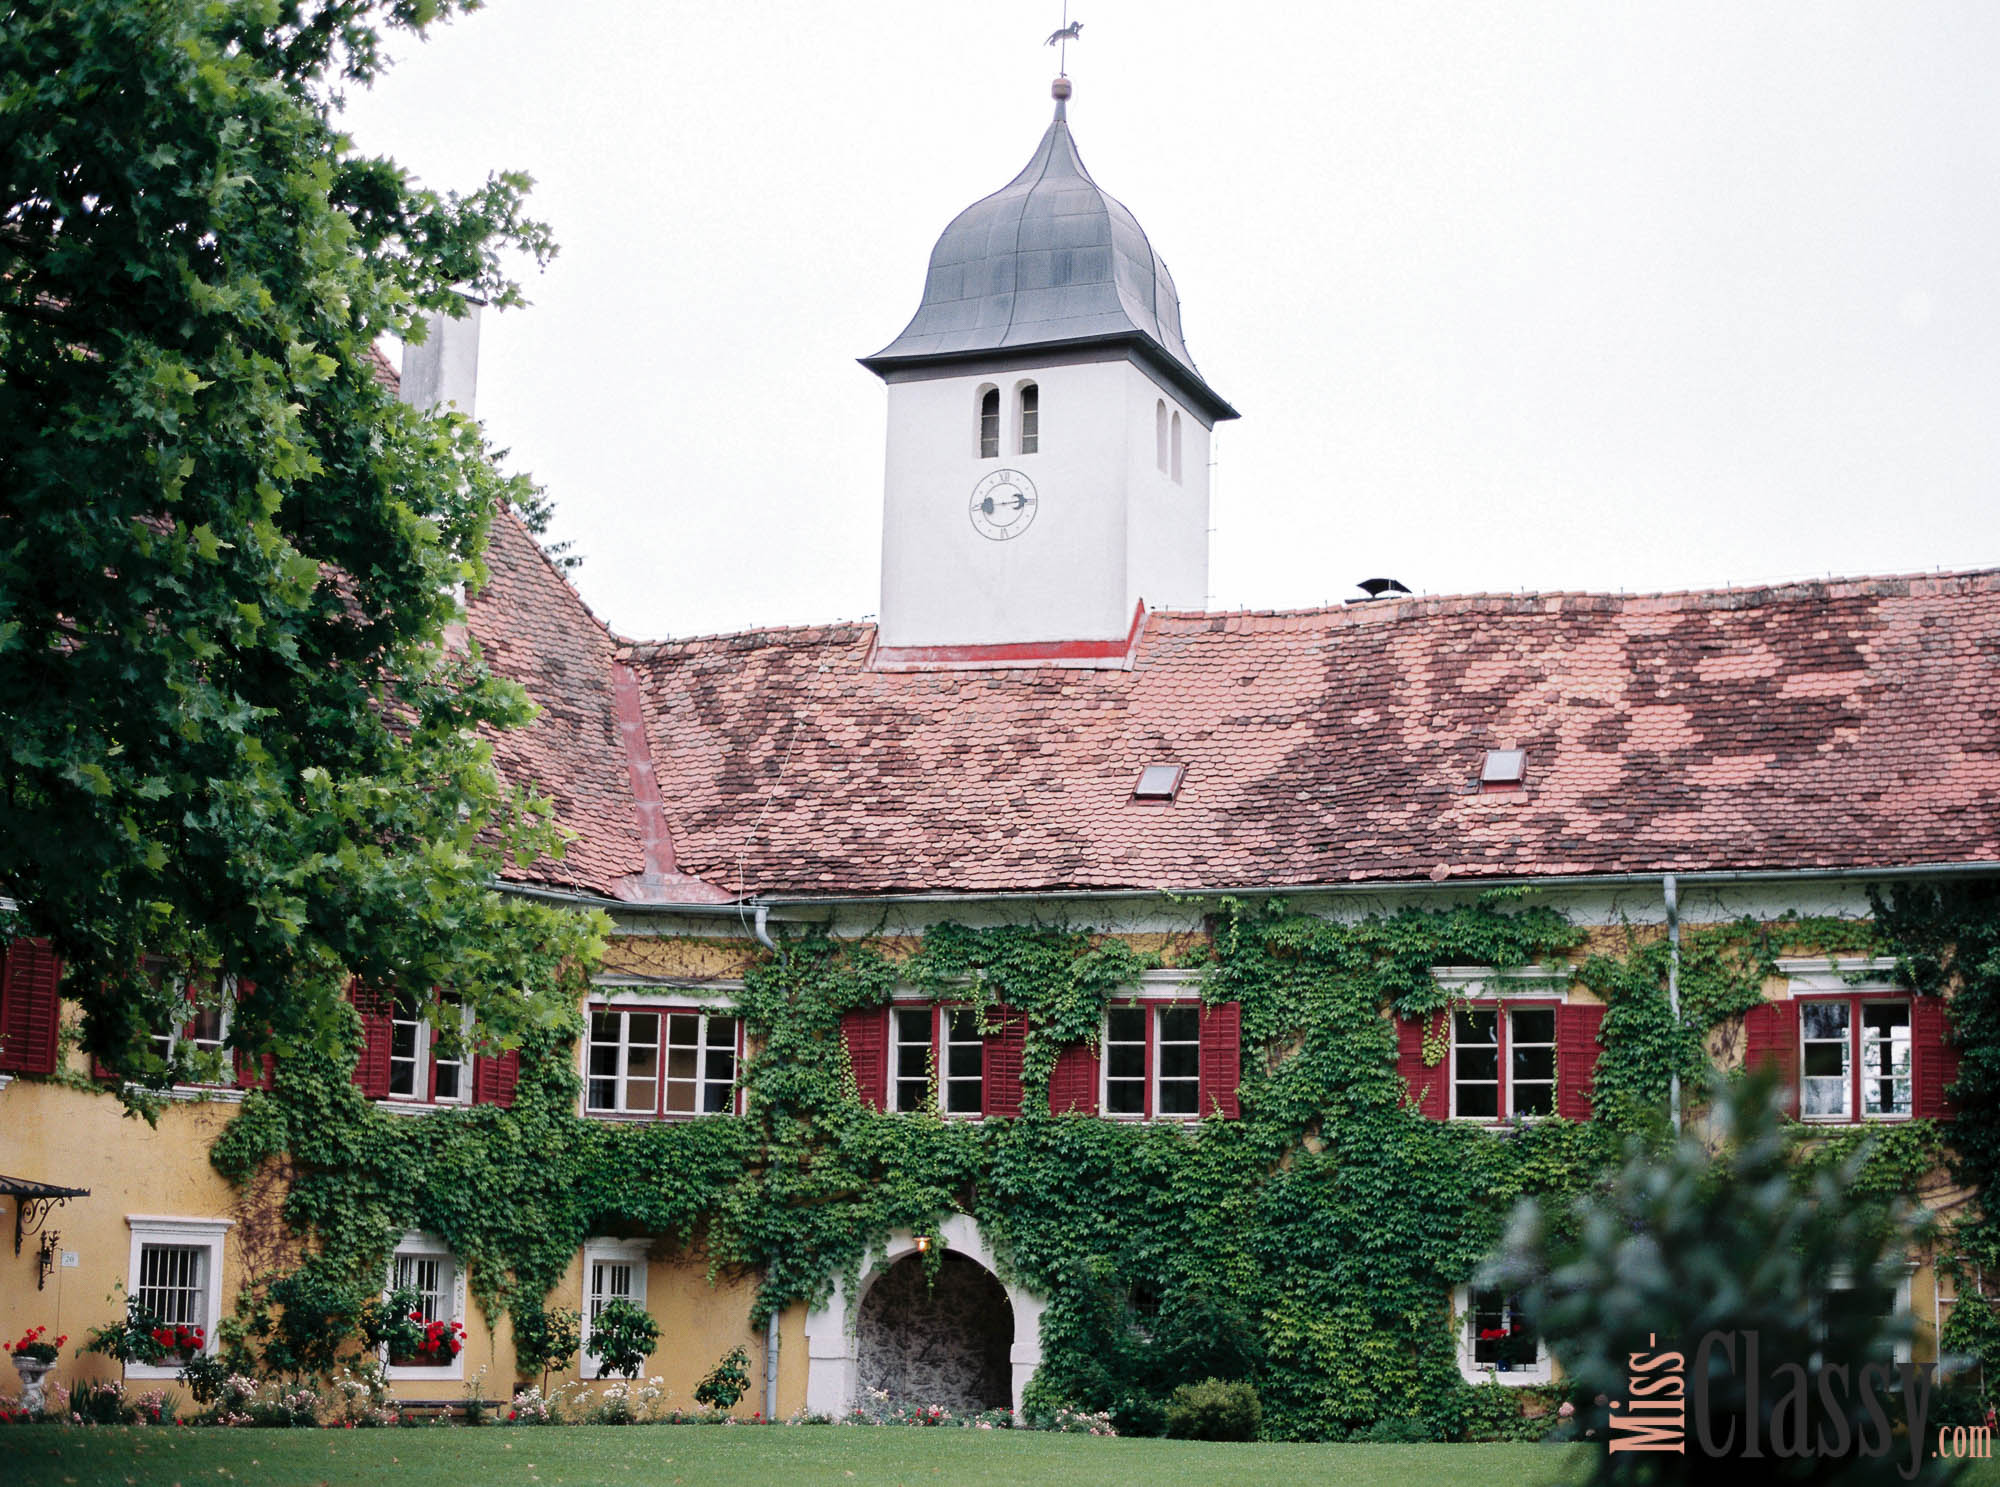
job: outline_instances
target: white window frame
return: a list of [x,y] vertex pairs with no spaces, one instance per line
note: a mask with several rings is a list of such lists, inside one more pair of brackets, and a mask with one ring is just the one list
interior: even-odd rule
[[[1197,1123],[1204,1115],[1200,1107],[1201,972],[1169,969],[1144,973],[1135,992],[1115,996],[1108,1000],[1100,1025],[1097,1109],[1101,1118],[1127,1122]],[[1161,1060],[1160,1014],[1172,1010],[1193,1010],[1196,1014],[1196,1109],[1189,1113],[1162,1113],[1160,1097]],[[1110,1065],[1108,1054],[1111,1011],[1139,1009],[1145,1014],[1143,1051],[1145,1078],[1143,1112],[1113,1112],[1109,1109]]]
[[1509,1387],[1529,1387],[1553,1382],[1554,1372],[1545,1336],[1538,1335],[1536,1361],[1533,1366],[1503,1372],[1493,1366],[1476,1363],[1475,1359],[1474,1314],[1472,1308],[1473,1287],[1463,1284],[1454,1290],[1453,1311],[1459,1370],[1465,1380],[1473,1384],[1496,1382]]
[[642,1310],[647,1310],[647,1272],[650,1241],[643,1239],[620,1239],[594,1237],[586,1240],[582,1253],[579,1359],[579,1377],[589,1379],[604,1378],[601,1361],[588,1353],[592,1330],[592,1268],[597,1263],[629,1265],[632,1270],[633,1289],[627,1298]]
[[[461,1006],[461,1028],[464,1050],[457,1062],[460,1070],[459,1091],[455,1096],[436,1098],[434,1061],[435,1035],[430,1013],[442,1010],[445,1005],[433,992],[429,997],[418,999],[418,1006],[426,1014],[416,1019],[415,1070],[415,1092],[411,1094],[390,1093],[376,1103],[399,1107],[440,1105],[445,1106],[467,1105],[473,1102],[474,1063],[471,1045],[474,1023],[473,1009],[468,1005]],[[399,1017],[394,995],[390,998],[391,1084],[394,1078],[394,1034],[397,1023],[409,1021]]]
[[[1018,456],[1027,457],[1040,452],[1041,404],[1039,380],[1030,378],[1017,382],[1014,392],[1015,430],[1014,442]],[[1034,394],[1034,408],[1030,410],[1027,400],[1030,393]],[[1032,433],[1028,426],[1031,411],[1035,419]],[[1034,447],[1029,447],[1029,439],[1034,439]]]
[[[1917,1266],[1915,1261],[1906,1260],[1902,1263],[1893,1294],[1890,1318],[1914,1322],[1912,1299],[1912,1280]],[[1912,1358],[1913,1329],[1893,1344],[1891,1361],[1908,1364]],[[1853,1275],[1844,1269],[1836,1269],[1828,1275],[1825,1290],[1854,1290]],[[1814,1354],[1813,1365],[1817,1368],[1820,1355]],[[1815,1328],[1822,1324],[1816,1319]]]
[[[1569,991],[1575,978],[1571,967],[1536,964],[1517,968],[1463,967],[1432,967],[1433,980],[1446,992],[1449,1042],[1443,1067],[1450,1119],[1491,1129],[1508,1127],[1517,1119],[1527,1123],[1560,1114],[1561,1062],[1560,1016],[1555,1036],[1557,1108],[1548,1115],[1512,1115],[1512,1082],[1501,1069],[1500,1088],[1504,1095],[1497,1117],[1459,1114],[1456,1072],[1456,1014],[1462,1002],[1472,1011],[1490,1011],[1505,1019],[1513,1009],[1509,1002],[1545,1003],[1555,1012],[1570,1004]],[[1503,1062],[1511,1048],[1511,1039],[1504,1036],[1498,1045]],[[1541,1010],[1537,1006],[1520,1010]]]
[[[980,1030],[980,1011],[974,1006],[939,1004],[934,1007],[934,1031],[937,1054],[937,1112],[949,1119],[975,1120],[984,1118],[987,1091],[986,1086],[987,1073],[984,1056],[984,1035]],[[950,1105],[950,1088],[952,1084],[969,1082],[962,1076],[955,1079],[951,1071],[951,1049],[970,1045],[979,1051],[980,1071],[977,1082],[978,1098],[972,1110],[951,1110]],[[953,1038],[951,1026],[953,1018],[968,1015],[972,1020],[973,1036],[970,1040]]]
[[[382,1297],[385,1302],[394,1289],[396,1260],[404,1257],[439,1258],[451,1267],[451,1280],[445,1290],[448,1294],[450,1313],[443,1320],[464,1325],[466,1310],[466,1278],[464,1265],[443,1241],[425,1231],[405,1232],[392,1254],[384,1283]],[[447,1365],[395,1365],[390,1363],[388,1351],[385,1344],[379,1354],[384,1380],[461,1380],[464,1376],[465,1354],[464,1349]]]
[[[235,1221],[227,1219],[204,1219],[143,1215],[127,1215],[130,1240],[127,1275],[127,1297],[139,1295],[143,1251],[146,1247],[159,1245],[206,1248],[203,1284],[207,1317],[202,1353],[212,1356],[216,1351],[223,1293],[222,1274],[226,1234]],[[181,1364],[125,1363],[124,1376],[130,1380],[172,1380],[179,1376]]]
[[[740,979],[700,983],[664,982],[639,978],[595,977],[585,1004],[585,1028],[577,1044],[577,1067],[582,1079],[575,1113],[595,1119],[615,1121],[682,1121],[723,1114],[742,1115],[745,1107],[743,1081],[749,1056],[747,1032],[736,1000],[743,986]],[[591,1016],[597,1011],[660,1013],[656,1099],[653,1111],[596,1108],[590,1105]],[[668,1059],[669,1015],[703,1015],[701,1054],[708,1049],[706,1018],[711,1016],[735,1019],[737,1025],[734,1087],[727,1112],[665,1113]],[[625,1058],[621,1051],[618,1092],[621,1105],[625,1098]]]
[[[235,1062],[227,1041],[233,1028],[236,1005],[235,978],[227,975],[222,981],[221,1019],[217,1050],[222,1060],[222,1080],[211,1083],[176,1082],[165,1093],[167,1098],[178,1101],[241,1102],[246,1092],[238,1086]],[[166,1058],[170,1066],[182,1046],[187,1019],[170,1023],[167,1033],[151,1033],[152,1043],[166,1042]],[[172,991],[177,1003],[185,1003],[186,978],[177,974],[171,978]],[[141,1087],[127,1083],[127,1090]]]
[[[1850,1107],[1844,1115],[1805,1115],[1804,1110],[1804,1034],[1802,1014],[1792,1052],[1798,1061],[1798,1092],[1801,1122],[1824,1126],[1878,1125],[1904,1122],[1915,1118],[1916,1092],[1915,1051],[1915,996],[1910,988],[1897,985],[1892,978],[1897,963],[1894,957],[1834,957],[1780,958],[1776,963],[1779,973],[1787,977],[1786,997],[1800,1003],[1825,998],[1847,998],[1864,1008],[1863,1022],[1851,1017],[1847,1034],[1846,1097]],[[1871,1001],[1908,1007],[1911,1038],[1911,1111],[1870,1115],[1854,1104],[1865,1022],[1865,1008]]]
[[[886,1107],[890,1113],[914,1113],[942,1107],[942,1074],[937,1046],[938,1023],[935,1005],[927,999],[920,1002],[908,998],[890,1003],[888,1022]],[[918,1044],[906,1042],[903,1035],[903,1016],[910,1013],[921,1013],[925,1016],[926,1036],[921,1045],[925,1052],[926,1081],[924,1093],[919,1103],[906,1106],[902,1099],[902,1050]]]

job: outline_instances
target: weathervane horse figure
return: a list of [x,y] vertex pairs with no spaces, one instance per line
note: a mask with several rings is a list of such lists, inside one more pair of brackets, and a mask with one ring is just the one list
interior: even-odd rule
[[1063,28],[1054,32],[1046,39],[1045,46],[1057,46],[1070,40],[1080,40],[1081,20],[1069,24]]

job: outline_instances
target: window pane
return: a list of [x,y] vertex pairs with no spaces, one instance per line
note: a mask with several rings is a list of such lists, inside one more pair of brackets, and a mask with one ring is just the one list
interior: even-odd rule
[[670,1080],[693,1080],[697,1074],[699,1054],[697,1048],[670,1046],[667,1055],[667,1075]]
[[1862,1080],[1864,1114],[1871,1116],[1896,1116],[1912,1114],[1910,1077],[1911,1067],[1910,1005],[1906,1004],[1867,1004],[1863,1009]]
[[1516,1081],[1510,1090],[1512,1114],[1526,1116],[1537,1116],[1554,1114],[1554,1083],[1533,1083]]
[[1474,1011],[1460,1010],[1454,1013],[1454,1040],[1460,1047],[1489,1043],[1497,1048],[1498,1039],[1497,1014],[1492,1011]]
[[1532,1082],[1553,1080],[1555,1065],[1553,1048],[1545,1047],[1521,1046],[1517,1044],[1511,1050],[1510,1066],[1513,1078],[1516,1082],[1527,1081]]
[[1144,1074],[1144,1050],[1142,1044],[1106,1044],[1107,1075],[1113,1080],[1142,1079]]
[[1107,1036],[1110,1041],[1122,1043],[1131,1042],[1143,1043],[1145,1031],[1145,1014],[1142,1008],[1125,1007],[1111,1009],[1107,1015]]
[[1194,1043],[1198,1038],[1198,1011],[1192,1008],[1170,1008],[1161,1010],[1159,1014],[1159,1035],[1162,1042],[1179,1042]]
[[670,1080],[666,1089],[665,1109],[669,1114],[692,1114],[697,1112],[697,1084],[692,1080]]
[[1460,1084],[1457,1089],[1456,1113],[1460,1116],[1491,1119],[1498,1117],[1498,1084]]
[[1198,1046],[1191,1043],[1167,1043],[1163,1041],[1159,1051],[1161,1077],[1163,1082],[1184,1079],[1198,1079],[1199,1068]]
[[1849,1025],[1849,1005],[1845,1002],[1819,1001],[1802,1001],[1800,1005],[1801,1028],[1805,1039],[1846,1039]]
[[1107,1081],[1106,1100],[1107,1113],[1126,1115],[1144,1115],[1144,1079],[1111,1079]]
[[1514,1010],[1510,1015],[1510,1034],[1513,1043],[1553,1044],[1555,1040],[1555,1011],[1551,1008]]
[[711,1048],[706,1051],[705,1076],[710,1083],[719,1082],[725,1086],[733,1083],[735,1076],[735,1052],[733,1047]]
[[1461,1047],[1455,1052],[1457,1077],[1462,1081],[1497,1082],[1499,1065],[1498,1048],[1474,1046],[1469,1048]]
[[701,1018],[697,1015],[675,1014],[668,1017],[668,1041],[671,1046],[695,1047],[699,1044]]
[[1199,1082],[1193,1080],[1169,1081],[1162,1079],[1159,1089],[1159,1115],[1198,1115]]

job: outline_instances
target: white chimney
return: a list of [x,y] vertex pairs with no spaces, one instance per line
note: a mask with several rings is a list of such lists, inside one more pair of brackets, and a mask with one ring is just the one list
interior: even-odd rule
[[426,338],[420,343],[405,343],[400,386],[402,399],[425,413],[446,403],[467,417],[474,417],[481,302],[466,298],[464,315],[458,319],[437,312],[428,317]]

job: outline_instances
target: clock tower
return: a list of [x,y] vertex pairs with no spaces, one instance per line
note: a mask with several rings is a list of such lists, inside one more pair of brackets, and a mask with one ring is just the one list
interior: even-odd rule
[[1182,339],[1178,298],[1168,271],[1130,211],[1095,184],[1083,166],[1066,119],[1067,77],[1055,80],[1055,116],[1030,162],[1011,183],[957,215],[933,248],[921,305],[899,338],[862,362],[888,386],[888,430],[878,665],[1120,665],[1144,608],[1201,609],[1206,600],[1210,437],[1216,422],[1238,416],[1198,373]]

